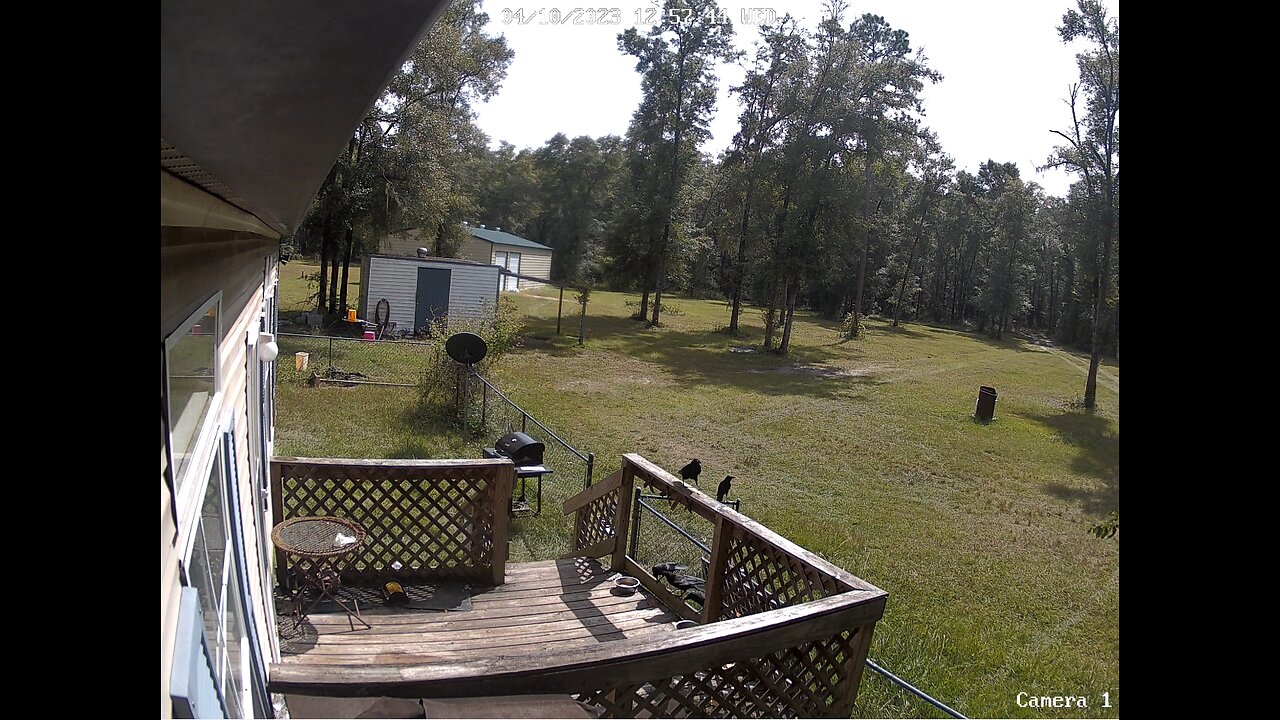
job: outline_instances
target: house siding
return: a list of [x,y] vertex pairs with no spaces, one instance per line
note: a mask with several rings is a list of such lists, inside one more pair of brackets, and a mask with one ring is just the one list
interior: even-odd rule
[[[216,354],[221,386],[207,412],[211,422],[205,425],[197,445],[209,450],[191,459],[188,469],[193,478],[207,472],[215,458],[224,432],[230,430],[235,444],[234,468],[240,505],[232,508],[245,531],[246,578],[248,582],[254,633],[268,663],[279,658],[278,641],[274,626],[275,611],[272,588],[262,584],[264,573],[258,547],[262,527],[269,533],[269,519],[257,517],[255,467],[266,467],[270,458],[252,458],[262,452],[250,442],[249,425],[260,409],[248,407],[249,368],[249,341],[258,337],[265,299],[275,284],[278,242],[250,234],[198,228],[161,227],[161,340],[180,330],[183,322],[215,294],[222,292],[220,311],[222,333]],[[183,583],[179,567],[191,542],[194,526],[185,515],[191,507],[178,507],[178,523],[174,523],[174,502],[162,470],[161,669],[161,717],[172,716],[169,687]]]
[[494,264],[493,244],[472,236],[468,235],[467,239],[463,242],[459,249],[458,256],[459,258],[487,264]]
[[397,329],[413,330],[416,310],[418,267],[428,267],[451,270],[449,316],[484,318],[491,314],[497,295],[498,271],[497,267],[417,259],[373,256],[367,258],[362,277],[362,286],[367,288],[367,294],[362,291],[362,318],[372,321],[379,299],[386,298],[391,306],[391,321],[396,323]]
[[385,236],[379,243],[379,253],[391,255],[417,257],[417,248],[422,247],[419,229],[410,229]]
[[[520,254],[520,275],[549,279],[551,266],[551,252],[532,248],[496,243],[492,245],[495,253],[499,251]],[[522,290],[540,287],[546,284],[520,278],[518,282],[518,288]]]

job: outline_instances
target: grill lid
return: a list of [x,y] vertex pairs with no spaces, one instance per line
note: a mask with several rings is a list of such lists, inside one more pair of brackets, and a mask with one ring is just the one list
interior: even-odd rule
[[545,448],[543,443],[522,432],[516,431],[507,434],[497,440],[495,446],[496,451],[518,465],[542,464]]

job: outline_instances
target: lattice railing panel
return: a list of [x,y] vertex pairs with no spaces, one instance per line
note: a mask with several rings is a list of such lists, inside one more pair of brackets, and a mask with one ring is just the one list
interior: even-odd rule
[[794,605],[834,595],[845,590],[835,578],[776,546],[762,540],[751,533],[740,529],[727,538],[729,545],[724,571],[722,604],[719,619],[738,617]]
[[[493,561],[494,511],[497,506],[505,511],[507,502],[495,503],[495,484],[492,469],[459,467],[438,468],[280,463],[280,503],[284,519],[300,516],[330,515],[347,518],[363,526],[368,536],[358,553],[343,560],[343,581],[354,584],[375,584],[384,578],[397,560],[403,567],[393,575],[406,580],[450,577],[479,580],[486,577]],[[295,557],[286,560],[292,570]]]
[[847,716],[849,703],[859,677],[855,670],[857,636],[866,628],[842,632],[826,641],[805,643],[784,649],[760,658],[749,658],[703,668],[681,675],[653,678],[644,683],[594,689],[577,694],[576,699],[602,707],[604,717],[634,718],[661,717],[665,718],[772,717],[827,717],[839,714]]
[[584,549],[616,535],[615,522],[620,493],[618,489],[600,497],[578,510],[575,525],[574,549]]

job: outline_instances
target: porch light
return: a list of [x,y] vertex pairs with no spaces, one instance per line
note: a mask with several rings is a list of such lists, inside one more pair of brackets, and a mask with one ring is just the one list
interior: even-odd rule
[[260,360],[264,362],[271,362],[275,360],[279,353],[279,347],[276,341],[275,335],[271,333],[262,333],[259,335],[258,352]]

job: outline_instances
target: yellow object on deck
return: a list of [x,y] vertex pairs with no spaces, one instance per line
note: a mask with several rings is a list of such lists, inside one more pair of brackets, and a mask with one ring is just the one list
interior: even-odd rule
[[357,319],[357,313],[355,309],[348,309],[347,314],[347,322],[355,322]]

